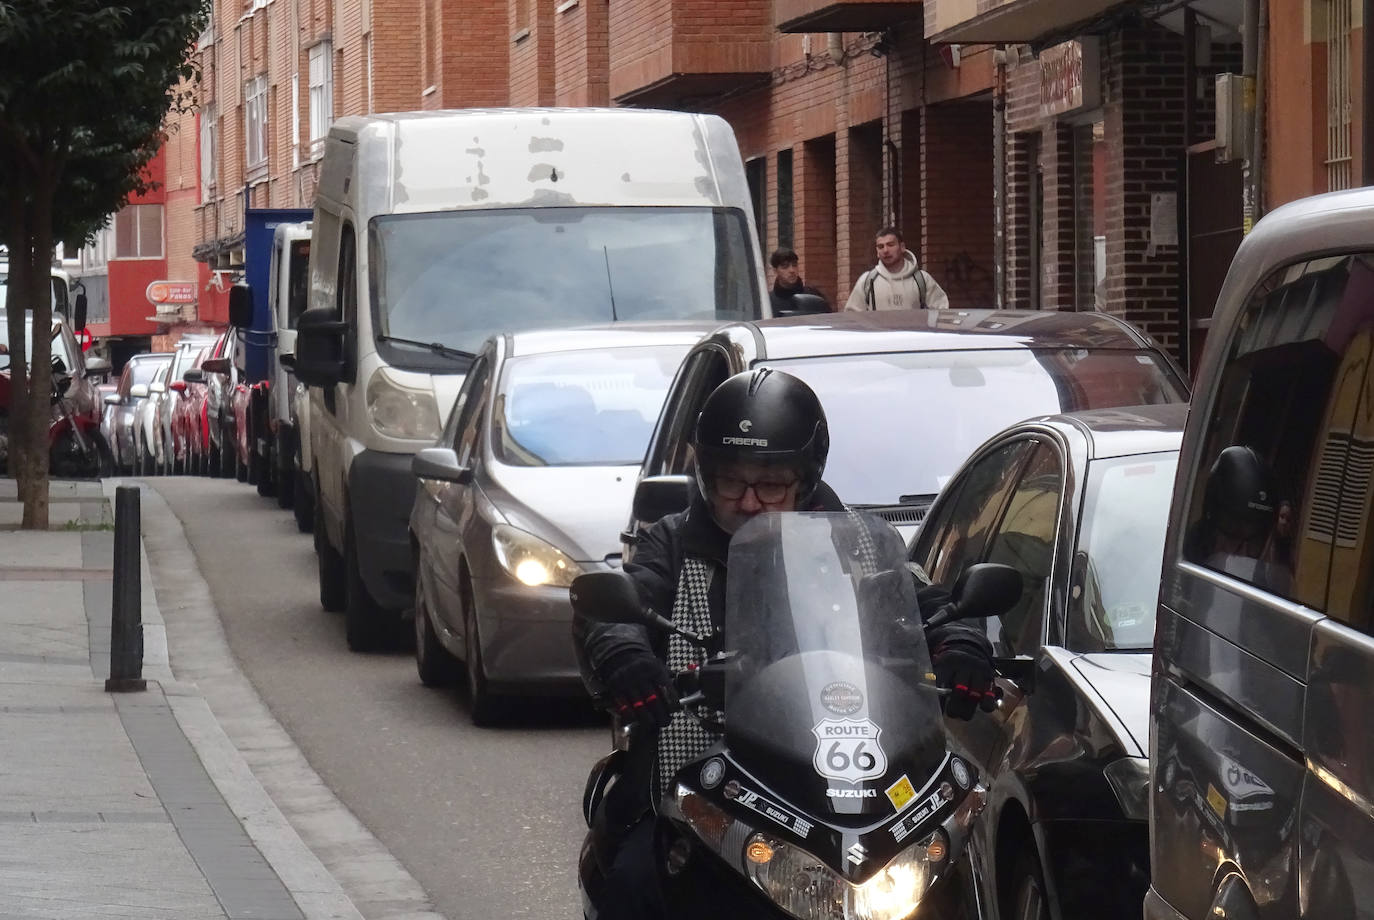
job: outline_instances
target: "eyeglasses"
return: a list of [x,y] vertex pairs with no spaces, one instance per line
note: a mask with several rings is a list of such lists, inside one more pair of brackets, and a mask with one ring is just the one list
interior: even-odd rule
[[798,483],[796,479],[785,482],[769,481],[751,482],[731,477],[717,476],[712,480],[715,492],[722,498],[732,501],[742,499],[747,490],[752,488],[758,501],[764,504],[773,504],[783,501],[792,487]]

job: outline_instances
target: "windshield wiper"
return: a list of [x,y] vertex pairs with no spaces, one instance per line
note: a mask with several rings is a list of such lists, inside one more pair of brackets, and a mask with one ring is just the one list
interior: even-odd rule
[[434,354],[455,359],[475,359],[476,355],[471,352],[434,342],[427,342],[384,334],[378,334],[375,339],[380,342],[386,342],[403,345],[407,345],[427,350]]

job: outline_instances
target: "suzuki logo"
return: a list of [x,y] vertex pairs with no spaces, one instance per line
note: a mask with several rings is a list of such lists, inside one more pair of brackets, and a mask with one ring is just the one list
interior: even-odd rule
[[752,421],[748,419],[744,419],[739,422],[739,429],[744,433],[748,433],[752,428]]
[[867,856],[867,852],[860,842],[855,842],[846,852],[846,856],[847,860],[853,863],[856,867],[862,864],[865,860]]

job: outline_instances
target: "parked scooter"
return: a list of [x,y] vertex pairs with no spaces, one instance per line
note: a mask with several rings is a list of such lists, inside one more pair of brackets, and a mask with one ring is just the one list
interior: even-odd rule
[[[95,478],[112,475],[114,467],[113,454],[100,428],[100,418],[75,411],[67,397],[74,378],[61,359],[54,356],[52,363],[51,413],[48,434],[50,476],[58,478]],[[9,444],[9,374],[0,374],[0,473],[8,474]]]
[[[762,514],[741,528],[730,544],[724,630],[712,635],[693,635],[641,605],[632,581],[621,572],[590,573],[574,580],[570,595],[579,616],[603,622],[635,623],[680,637],[704,652],[704,663],[675,674],[680,709],[715,740],[704,752],[656,778],[655,861],[668,915],[710,912],[718,916],[794,917],[803,920],[904,920],[909,917],[982,918],[964,847],[986,799],[976,768],[949,748],[924,630],[906,619],[917,606],[900,536],[885,521],[862,513]],[[623,771],[634,726],[615,726],[616,749],[591,771],[582,803],[589,830],[582,849],[579,874],[585,918],[596,920],[602,905],[622,894],[607,890],[605,876],[620,840],[602,805]],[[1022,593],[1019,573],[1005,565],[972,566],[954,589],[954,602],[936,615],[942,620],[1002,615]]]

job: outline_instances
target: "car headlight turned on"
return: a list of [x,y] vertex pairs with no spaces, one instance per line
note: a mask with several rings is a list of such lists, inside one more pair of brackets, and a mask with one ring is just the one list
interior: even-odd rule
[[437,405],[431,391],[403,386],[390,379],[384,370],[378,370],[369,380],[366,393],[366,400],[369,420],[373,428],[382,436],[396,439],[432,441],[437,439],[441,430]]
[[943,833],[938,830],[924,840],[905,849],[865,882],[857,885],[846,880],[808,852],[763,832],[753,834],[745,844],[743,863],[750,878],[777,905],[800,920],[904,920],[916,911],[933,878],[932,864],[944,859],[946,848]]
[[523,584],[532,587],[542,586],[569,587],[573,579],[582,573],[580,566],[558,548],[531,534],[508,525],[497,525],[492,532],[493,547],[497,560],[508,573]]

